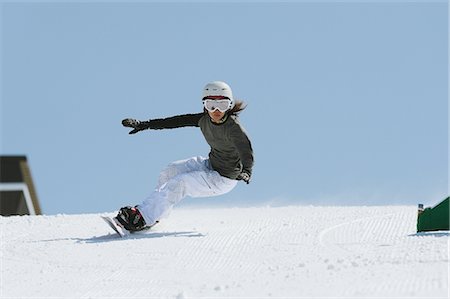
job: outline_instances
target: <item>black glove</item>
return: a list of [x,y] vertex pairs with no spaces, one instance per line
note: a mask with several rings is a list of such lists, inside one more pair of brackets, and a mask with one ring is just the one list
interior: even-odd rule
[[237,180],[242,180],[246,183],[249,184],[251,179],[251,175],[247,172],[245,171],[243,171],[238,175]]
[[122,125],[125,127],[129,127],[134,129],[128,133],[130,134],[134,134],[140,131],[148,129],[150,126],[148,121],[141,121],[134,119],[129,118],[122,120]]

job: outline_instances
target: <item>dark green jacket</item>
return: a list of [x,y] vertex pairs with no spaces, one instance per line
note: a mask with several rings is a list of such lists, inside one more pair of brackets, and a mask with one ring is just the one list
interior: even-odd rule
[[211,149],[209,156],[212,168],[224,176],[235,180],[243,170],[251,175],[253,165],[254,161],[251,143],[244,130],[241,126],[236,115],[230,115],[223,123],[219,124],[213,123],[207,113],[199,113],[197,114],[188,114],[175,116],[167,118],[150,120],[148,124],[150,129],[167,129],[191,126],[199,127]]

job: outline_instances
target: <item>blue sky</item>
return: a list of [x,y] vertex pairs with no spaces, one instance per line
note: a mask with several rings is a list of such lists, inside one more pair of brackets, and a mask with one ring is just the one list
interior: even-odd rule
[[204,2],[100,2],[94,3],[21,2],[5,1],[1,6],[1,155],[27,154],[43,210],[45,214],[105,212],[114,211],[124,205],[140,203],[154,188],[160,170],[172,161],[209,153],[208,147],[198,128],[142,132],[132,136],[120,125],[123,118],[149,119],[202,111],[201,90],[208,81],[223,80],[230,84],[236,97],[249,105],[240,117],[253,143],[256,160],[251,185],[240,184],[232,193],[219,197],[199,200],[186,198],[185,203],[209,203],[228,205],[248,204],[367,205],[436,203],[448,195],[448,1],[337,1],[208,3]]

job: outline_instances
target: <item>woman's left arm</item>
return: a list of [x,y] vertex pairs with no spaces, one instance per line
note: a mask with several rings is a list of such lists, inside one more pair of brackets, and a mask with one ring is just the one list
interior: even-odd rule
[[232,128],[230,136],[231,140],[235,147],[238,152],[241,162],[243,166],[243,170],[241,170],[251,176],[254,162],[253,151],[252,147],[251,142],[246,133],[240,125],[237,122],[236,125]]

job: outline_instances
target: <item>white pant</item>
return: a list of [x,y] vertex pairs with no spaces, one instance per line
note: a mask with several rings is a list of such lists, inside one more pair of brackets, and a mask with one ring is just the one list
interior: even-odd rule
[[224,194],[232,190],[236,186],[237,181],[222,176],[210,167],[209,159],[200,156],[184,160],[174,162],[168,165],[160,174],[158,184],[154,192],[137,207],[143,216],[147,225],[151,225],[162,218],[168,216],[173,206],[178,203],[186,196],[195,197],[206,197],[220,195]]

